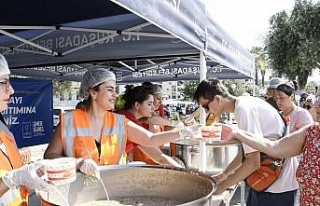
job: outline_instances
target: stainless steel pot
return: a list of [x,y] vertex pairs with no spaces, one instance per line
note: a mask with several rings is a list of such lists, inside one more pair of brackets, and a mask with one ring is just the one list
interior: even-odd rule
[[[215,189],[215,184],[212,178],[203,173],[192,172],[191,170],[176,168],[170,168],[162,166],[140,165],[121,166],[110,166],[104,167],[101,171],[101,176],[107,190],[110,200],[117,200],[124,197],[141,197],[164,198],[179,202],[177,205],[186,206],[211,206],[211,200],[212,194]],[[65,198],[71,206],[95,200],[107,199],[102,186],[96,178],[85,176],[81,174],[77,174],[77,181],[67,185],[57,186],[55,190],[37,192],[38,196],[41,200],[42,206],[47,205],[66,205]]]
[[[240,143],[237,141],[229,141],[231,142],[224,143],[218,142],[206,143],[206,166],[205,173],[212,175],[220,172],[224,170],[231,162],[237,155],[240,148]],[[171,155],[176,157],[183,161],[186,167],[187,168],[198,172],[200,165],[200,139],[180,139],[174,141],[170,143]]]

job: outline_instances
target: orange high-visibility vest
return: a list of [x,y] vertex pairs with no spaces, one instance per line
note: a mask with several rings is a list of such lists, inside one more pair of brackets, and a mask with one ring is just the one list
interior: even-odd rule
[[98,165],[117,164],[126,164],[126,159],[127,155],[125,151],[125,148],[127,140],[127,119],[122,115],[121,115],[106,111],[105,114],[101,138],[100,142],[101,146],[101,151],[100,155],[94,138],[91,133],[90,128],[90,124],[85,111],[80,109],[77,109],[61,115],[61,134],[65,155],[69,157],[84,158],[92,158]]
[[[135,161],[142,161],[148,164],[155,165],[159,165],[155,162],[140,150],[139,148],[135,147],[132,152],[132,160]],[[155,133],[161,132],[162,130],[160,126],[158,125],[149,125],[149,129],[151,131]],[[163,146],[161,146],[157,147],[161,150],[163,149]],[[151,126],[152,128],[151,130],[150,128]]]
[[[12,134],[8,129],[7,126],[0,122],[0,139],[5,148],[6,152],[2,151],[0,151],[0,177],[4,176],[7,172],[21,167],[22,165],[22,160],[16,145],[14,138]],[[7,193],[11,193],[15,195],[10,199],[6,199],[4,200],[0,198],[0,202],[4,205],[13,206],[24,206],[28,205],[28,197],[29,193],[27,187],[23,186],[18,189],[14,189],[15,191],[10,190]],[[6,193],[2,196],[3,199],[5,195],[6,197]]]

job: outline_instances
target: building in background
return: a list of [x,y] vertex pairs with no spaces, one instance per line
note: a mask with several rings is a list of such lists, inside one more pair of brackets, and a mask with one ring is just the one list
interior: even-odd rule
[[70,108],[71,107],[75,107],[76,105],[80,100],[79,92],[80,82],[72,82],[72,88],[70,93],[66,93],[62,94],[62,93],[58,96],[53,96],[53,108],[62,107],[66,107]]

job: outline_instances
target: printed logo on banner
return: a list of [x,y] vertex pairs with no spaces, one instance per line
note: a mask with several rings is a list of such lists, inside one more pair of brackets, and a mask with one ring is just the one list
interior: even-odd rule
[[25,138],[32,138],[32,131],[31,122],[23,122],[22,125],[22,137]]
[[42,121],[35,121],[37,122],[33,122],[33,136],[41,136],[45,135],[43,123]]

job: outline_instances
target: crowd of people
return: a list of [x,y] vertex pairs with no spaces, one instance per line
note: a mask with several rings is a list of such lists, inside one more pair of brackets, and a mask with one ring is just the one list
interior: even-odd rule
[[[300,157],[299,165],[296,165],[296,159],[289,169],[293,174],[288,175],[282,180],[295,187],[299,186],[299,202],[301,206],[311,206],[320,205],[320,190],[318,186],[320,182],[320,132],[319,122],[320,120],[320,89],[318,87],[309,111],[303,108],[303,105],[299,106],[295,102],[296,83],[292,82],[288,82],[282,83],[278,80],[273,80],[271,86],[268,91],[267,101],[276,107],[286,115],[290,116],[289,128],[290,133],[280,139],[268,138],[263,134],[255,133],[247,129],[240,127],[233,127],[226,125],[223,126],[222,137],[225,141],[232,139],[237,139],[241,141],[246,145],[250,147],[274,157],[285,158],[284,168],[290,159]],[[264,202],[258,204],[261,205],[294,205],[290,196],[290,203],[285,199],[280,198],[276,204],[270,198],[276,194],[272,192],[267,194],[268,198],[264,199]],[[303,99],[299,102],[302,103],[307,99],[307,95],[302,95]],[[281,171],[280,180],[284,177],[285,173]],[[257,193],[257,201],[260,196],[261,193]],[[258,115],[265,115],[260,110]],[[270,118],[265,118],[265,121],[271,121]],[[275,125],[272,121],[269,126]],[[315,113],[310,112],[311,107]],[[249,202],[251,197],[249,193]]]
[[[320,139],[319,135],[320,107],[320,89],[313,95],[302,94],[299,101],[295,100],[298,88],[295,81],[282,82],[278,79],[273,79],[264,98],[248,96],[232,96],[219,80],[204,80],[198,85],[193,98],[206,112],[208,119],[213,116],[213,121],[223,113],[234,113],[236,125],[223,125],[222,137],[224,142],[234,139],[242,141],[242,148],[232,162],[224,171],[213,176],[217,186],[214,195],[220,194],[230,187],[245,179],[260,167],[261,151],[273,157],[284,158],[280,177],[269,187],[263,191],[256,191],[250,187],[246,205],[250,206],[279,205],[295,205],[295,200],[299,195],[301,205],[320,205],[320,190],[318,186],[320,182]],[[162,103],[162,90],[160,86],[147,82],[139,86],[128,86],[123,97],[125,107],[114,109],[117,96],[116,89],[116,78],[114,73],[103,68],[86,71],[83,77],[80,88],[80,95],[83,100],[76,109],[61,115],[60,122],[56,128],[44,155],[44,159],[53,159],[63,157],[77,157],[77,167],[82,172],[88,175],[99,176],[99,166],[111,164],[127,164],[133,161],[141,161],[148,164],[157,164],[181,167],[174,159],[163,152],[162,145],[179,138],[198,136],[201,126],[193,123],[199,111],[190,114],[192,118],[183,122],[175,122],[165,117],[165,110]],[[46,190],[54,186],[42,178],[43,173],[42,166],[39,162],[23,165],[13,136],[7,127],[5,121],[0,121],[0,203],[7,205],[28,205],[28,188]],[[10,70],[4,57],[0,54],[0,111],[7,110],[10,96],[15,92],[10,83]],[[165,126],[170,126],[170,130],[166,131]],[[290,121],[285,122],[284,117]],[[300,154],[300,164],[298,158]]]

